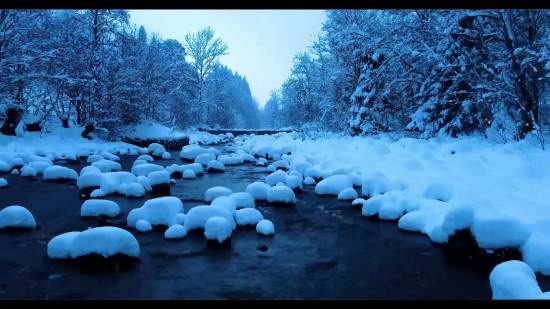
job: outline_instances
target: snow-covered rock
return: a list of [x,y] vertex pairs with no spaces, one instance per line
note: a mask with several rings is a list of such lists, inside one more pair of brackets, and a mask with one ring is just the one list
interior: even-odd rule
[[80,232],[76,231],[72,231],[74,232],[69,232],[58,235],[53,238],[48,242],[47,247],[47,253],[49,258],[56,259],[66,259],[70,257],[72,246],[74,239]]
[[120,213],[120,207],[116,202],[108,200],[95,199],[86,200],[82,205],[80,213],[81,217],[97,217],[101,215],[111,217],[117,217]]
[[12,205],[0,210],[0,229],[11,228],[27,228],[32,229],[36,228],[36,222],[34,217],[30,211],[24,207],[16,205]]
[[263,182],[255,182],[250,184],[246,186],[245,192],[250,194],[254,199],[255,200],[267,200],[267,192],[271,187],[271,186]]
[[142,207],[131,210],[127,218],[127,223],[129,227],[134,227],[138,220],[144,220],[148,222],[152,225],[163,225],[170,226],[175,215],[184,211],[183,203],[179,198],[170,196],[168,196],[147,200]]
[[342,190],[338,196],[338,200],[354,200],[358,198],[358,194],[354,188],[347,188],[343,190]]
[[234,193],[233,192],[233,191],[225,187],[217,186],[215,187],[209,188],[205,193],[205,202],[211,202],[215,199],[221,196],[228,196]]
[[137,231],[145,233],[146,232],[152,231],[153,229],[152,225],[147,221],[145,220],[138,220],[135,225],[135,228]]
[[188,231],[201,228],[205,228],[206,221],[212,217],[223,217],[232,222],[232,230],[236,227],[233,217],[228,211],[222,208],[209,206],[203,205],[205,206],[197,206],[189,210],[185,217],[184,221],[184,225]]
[[66,167],[55,165],[46,168],[43,172],[43,179],[46,180],[53,181],[76,180],[79,178],[78,173],[74,170]]
[[255,208],[255,202],[253,197],[250,193],[242,192],[238,192],[230,195],[227,197],[230,199],[234,202],[236,209],[245,208]]
[[214,240],[218,242],[218,243],[222,243],[230,239],[233,229],[231,221],[223,217],[219,217],[215,216],[216,217],[211,217],[206,221],[205,226],[205,230],[204,234],[207,240]]
[[267,190],[267,202],[271,204],[293,204],[296,202],[296,198],[294,192],[291,188],[288,187],[283,185],[284,186],[278,186],[272,187]]
[[353,183],[349,176],[345,175],[335,175],[324,179],[317,184],[315,188],[315,193],[321,195],[339,195],[344,189],[349,188],[353,188]]
[[212,160],[207,163],[207,171],[210,173],[218,173],[225,172],[226,168],[225,168],[224,164],[219,161],[215,160]]
[[85,256],[91,254],[99,254],[106,258],[114,255],[121,254],[131,257],[138,257],[140,252],[139,244],[136,238],[129,232],[120,228],[107,226],[109,227],[99,227],[86,230],[77,234],[72,241],[70,254],[71,258],[75,258]]
[[184,238],[187,234],[187,230],[184,226],[177,224],[169,227],[165,232],[164,237],[167,239],[177,239]]
[[242,208],[244,209],[237,210],[236,213],[235,220],[237,225],[242,226],[251,225],[255,225],[259,222],[264,219],[264,218],[260,211],[254,208]]
[[182,177],[185,179],[194,179],[196,178],[196,174],[191,170],[189,169],[184,171]]
[[256,230],[258,234],[269,236],[267,235],[274,235],[275,231],[273,223],[269,220],[264,219],[260,221],[259,221],[256,226]]

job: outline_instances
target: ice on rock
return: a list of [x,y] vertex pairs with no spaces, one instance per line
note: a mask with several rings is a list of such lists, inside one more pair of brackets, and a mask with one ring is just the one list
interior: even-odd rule
[[334,175],[320,181],[315,187],[315,193],[321,195],[334,195],[338,196],[344,189],[349,188],[353,188],[353,183],[349,176],[345,175]]
[[27,228],[32,229],[36,228],[36,222],[34,217],[30,211],[24,207],[16,205],[12,205],[0,210],[0,229],[9,228]]
[[187,231],[200,228],[204,228],[207,220],[212,217],[223,217],[232,222],[232,228],[234,229],[236,226],[232,215],[226,210],[222,208],[209,206],[203,205],[205,206],[197,206],[189,210],[185,217],[184,221],[184,225],[187,229]]
[[354,200],[358,198],[358,195],[355,189],[353,188],[347,188],[343,190],[342,190],[338,196],[338,200]]
[[291,204],[295,203],[296,199],[294,192],[292,189],[288,187],[283,185],[284,186],[277,186],[269,188],[267,192],[267,202],[270,203],[278,203]]
[[177,224],[171,226],[165,231],[164,236],[167,239],[178,239],[183,238],[188,235],[187,234],[187,229],[182,225]]
[[241,226],[250,225],[254,225],[264,219],[264,218],[260,211],[254,208],[246,208],[238,210],[236,212],[235,220],[237,225]]
[[275,231],[273,223],[269,220],[264,219],[260,221],[259,221],[256,226],[256,230],[258,234],[269,236],[267,235],[274,235]]
[[146,201],[142,207],[131,210],[127,218],[127,223],[129,227],[134,227],[138,220],[144,220],[148,222],[152,225],[163,225],[170,226],[175,215],[184,211],[183,203],[179,198],[170,196],[151,199]]
[[81,211],[80,213],[81,217],[97,217],[102,215],[110,217],[117,217],[120,213],[120,209],[119,205],[115,202],[108,200],[90,199],[92,200],[86,200],[81,207]]
[[271,186],[263,182],[255,182],[250,184],[246,186],[245,192],[250,194],[254,199],[255,200],[267,200],[267,192],[271,187]]
[[136,238],[129,232],[120,228],[107,226],[103,227],[92,228],[79,233],[73,238],[71,249],[71,258],[75,258],[91,254],[99,254],[106,258],[114,255],[121,254],[131,257],[138,257],[140,252],[139,244]]
[[233,192],[233,191],[225,187],[217,186],[215,187],[209,188],[205,193],[205,202],[211,202],[215,199],[222,196],[228,196],[234,193]]
[[194,179],[196,178],[196,174],[191,170],[189,169],[184,171],[182,177],[185,179]]
[[48,242],[47,247],[47,253],[49,258],[56,259],[66,259],[70,257],[72,246],[74,239],[80,232],[76,231],[72,231],[74,232],[69,232],[61,234],[53,238]]
[[138,220],[135,225],[136,230],[140,232],[148,232],[153,230],[153,228],[151,224],[148,221],[144,220]]
[[231,237],[232,231],[233,229],[231,221],[223,217],[219,217],[215,216],[216,217],[211,217],[206,221],[204,229],[205,229],[204,236],[205,234],[206,239],[211,240],[216,240],[221,243]]

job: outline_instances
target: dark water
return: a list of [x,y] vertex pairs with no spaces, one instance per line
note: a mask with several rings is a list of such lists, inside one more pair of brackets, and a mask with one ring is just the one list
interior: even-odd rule
[[[276,231],[275,237],[261,237],[253,230],[238,229],[232,236],[232,250],[224,251],[207,248],[204,236],[191,234],[181,240],[165,241],[162,232],[140,233],[133,231],[141,246],[140,265],[129,271],[91,275],[74,266],[48,259],[46,252],[47,242],[56,235],[70,231],[80,231],[97,224],[94,220],[84,220],[79,217],[81,202],[75,183],[51,183],[40,180],[33,182],[19,176],[4,175],[11,187],[0,190],[0,209],[12,205],[20,205],[29,209],[41,226],[40,230],[22,234],[0,233],[0,299],[310,299],[491,299],[488,274],[471,269],[457,268],[450,266],[440,251],[426,236],[401,232],[393,223],[368,221],[361,216],[360,210],[349,208],[350,202],[339,202],[336,198],[314,196],[312,186],[297,196],[299,200],[293,208],[258,207],[265,217],[274,223]],[[172,194],[184,200],[185,212],[202,202],[206,189],[215,186],[226,186],[235,192],[243,191],[249,183],[266,178],[265,168],[245,164],[237,166],[228,166],[226,173],[200,176],[194,180],[179,180],[172,187]],[[120,205],[124,218],[131,209],[140,207],[147,198],[135,199],[108,196]],[[120,162],[127,172],[136,157],[122,156]],[[168,165],[174,163],[182,164],[176,160],[156,160],[156,164]],[[256,249],[265,244],[269,249],[263,253]],[[86,164],[68,166],[79,171]]]

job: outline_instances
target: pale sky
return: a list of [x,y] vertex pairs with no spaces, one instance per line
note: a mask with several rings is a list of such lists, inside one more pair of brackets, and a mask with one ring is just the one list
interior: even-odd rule
[[252,93],[262,107],[269,98],[269,94],[273,89],[280,88],[285,79],[289,76],[293,58],[297,53],[305,51],[316,38],[316,34],[321,30],[322,23],[326,21],[326,13],[322,10],[130,10],[131,22],[145,27],[148,33],[154,32],[159,34],[165,39],[175,39],[183,43],[186,34],[190,31],[195,32],[205,27],[210,26],[215,30],[216,36],[222,38],[228,45],[230,54],[221,58],[222,63],[247,78]]

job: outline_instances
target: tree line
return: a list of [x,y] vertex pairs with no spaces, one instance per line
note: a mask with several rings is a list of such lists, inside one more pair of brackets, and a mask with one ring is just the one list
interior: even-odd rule
[[529,134],[535,134],[544,146],[544,128],[549,124],[548,87],[550,72],[550,11],[526,9],[502,10],[327,10],[327,19],[314,43],[306,52],[296,55],[291,73],[280,89],[273,91],[262,112],[263,123],[268,127],[319,128],[346,132],[351,135],[386,133],[419,138],[429,138],[444,134],[452,136],[479,134],[492,136],[504,142],[523,139]]
[[163,39],[159,34],[148,33],[143,26],[138,27],[130,22],[129,12],[125,10],[17,10],[1,9],[0,14],[0,120],[5,120],[0,132],[13,135],[20,118],[26,119],[28,130],[39,130],[58,123],[65,127],[90,125],[108,131],[110,135],[120,135],[126,127],[146,121],[159,123],[170,127],[183,129],[191,127],[258,128],[260,113],[256,99],[252,97],[247,79],[219,63],[219,59],[228,53],[228,45],[221,39],[215,37],[214,30],[208,27],[195,33],[188,33],[183,43],[172,39]]

